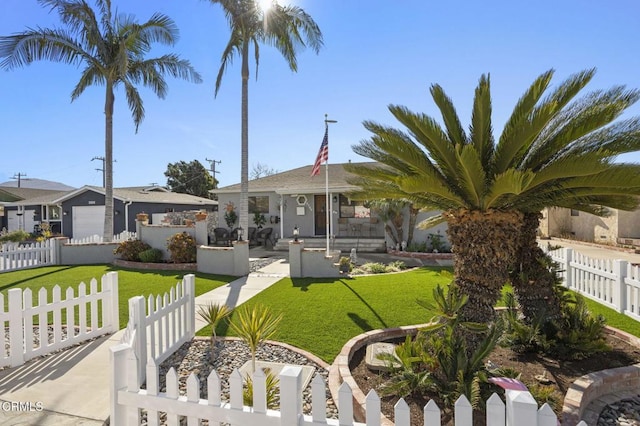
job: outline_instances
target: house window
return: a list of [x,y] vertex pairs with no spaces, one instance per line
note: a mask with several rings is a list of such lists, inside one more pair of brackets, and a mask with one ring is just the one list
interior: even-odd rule
[[361,201],[350,200],[346,197],[344,195],[340,195],[339,201],[340,205],[340,217],[345,218],[370,218],[370,209],[365,202]]
[[61,214],[61,210],[60,206],[48,206],[48,219],[51,220],[60,220]]
[[248,199],[248,209],[250,214],[256,213],[269,214],[269,196],[249,196]]
[[574,209],[571,209],[571,216],[579,216],[579,211]]

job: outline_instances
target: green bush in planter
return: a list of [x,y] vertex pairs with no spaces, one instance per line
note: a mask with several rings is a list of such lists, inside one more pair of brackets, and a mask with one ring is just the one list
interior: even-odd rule
[[155,248],[151,248],[140,253],[139,258],[141,262],[152,263],[159,263],[163,261],[163,251]]

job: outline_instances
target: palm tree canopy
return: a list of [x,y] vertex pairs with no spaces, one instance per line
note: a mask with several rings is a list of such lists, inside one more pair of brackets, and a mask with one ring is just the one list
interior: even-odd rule
[[308,46],[317,54],[323,45],[323,40],[321,32],[315,21],[300,7],[290,5],[286,6],[279,5],[274,1],[267,11],[263,11],[256,0],[209,0],[215,4],[220,4],[231,29],[231,36],[222,54],[221,65],[216,79],[215,94],[219,91],[222,79],[228,65],[232,63],[234,55],[242,57],[244,48],[248,45],[253,45],[256,68],[256,79],[259,64],[260,48],[261,43],[273,46],[283,55],[292,71],[297,71],[297,54],[300,49]]
[[147,22],[140,24],[131,15],[112,16],[110,0],[95,0],[99,18],[85,0],[38,0],[41,5],[57,11],[65,28],[61,29],[34,28],[14,35],[0,37],[0,67],[8,70],[27,65],[35,61],[46,60],[83,66],[81,77],[71,94],[72,100],[76,100],[90,85],[105,85],[110,82],[113,87],[124,85],[127,101],[137,129],[144,118],[144,107],[136,85],[141,84],[149,88],[162,100],[168,92],[164,74],[198,83],[203,80],[187,60],[180,59],[176,54],[167,54],[151,59],[144,59],[155,43],[174,45],[178,38],[178,30],[173,20],[163,14],[155,13]]
[[358,176],[350,181],[364,189],[356,195],[368,198],[399,198],[406,199],[423,208],[446,210],[461,209],[484,211],[493,210],[516,210],[524,212],[536,212],[551,206],[568,207],[596,214],[604,214],[603,206],[627,210],[637,208],[640,191],[640,164],[614,163],[618,155],[640,149],[640,118],[615,120],[640,97],[640,92],[619,86],[577,96],[593,77],[595,70],[591,69],[572,75],[558,86],[550,90],[553,69],[539,76],[518,101],[500,136],[494,140],[491,118],[490,76],[482,76],[475,91],[469,130],[465,131],[451,100],[439,85],[430,86],[431,95],[441,114],[443,125],[428,115],[413,112],[404,106],[390,105],[389,110],[406,129],[400,130],[366,120],[363,125],[374,135],[352,147],[355,152],[381,163],[378,167],[347,165],[347,169]]

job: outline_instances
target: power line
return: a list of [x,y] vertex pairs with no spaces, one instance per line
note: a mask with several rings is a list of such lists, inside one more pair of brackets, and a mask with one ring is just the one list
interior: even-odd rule
[[[105,170],[106,158],[101,156],[96,156],[91,159],[91,161],[98,160],[102,161],[102,168],[97,168],[94,170],[99,171],[103,172],[102,173],[103,179],[103,188],[106,188],[106,179]],[[117,160],[113,160],[114,163]]]

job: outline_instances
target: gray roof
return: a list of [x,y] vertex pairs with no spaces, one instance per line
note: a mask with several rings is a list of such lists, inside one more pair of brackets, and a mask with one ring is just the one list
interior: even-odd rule
[[[27,178],[25,177],[20,179],[20,187],[22,188],[37,189],[55,191],[69,191],[75,189],[75,188],[65,184],[58,182],[34,178]],[[17,188],[18,184],[18,180],[9,181],[0,183],[0,187],[4,188],[6,187],[13,188]]]
[[[274,192],[282,194],[311,193],[325,193],[325,167],[323,164],[319,175],[311,177],[312,164],[302,167],[249,181],[249,192],[253,193],[264,192]],[[329,189],[335,192],[346,192],[358,188],[347,183],[347,178],[353,176],[344,169],[344,163],[329,164],[329,180],[328,185]],[[240,193],[240,184],[236,184],[212,190],[212,193]],[[375,165],[379,163],[371,162],[364,163],[352,163],[355,164]]]
[[[118,199],[124,202],[130,201],[135,202],[178,204],[193,205],[218,205],[217,201],[187,194],[170,192],[165,190],[156,190],[146,191],[137,187],[132,187],[128,188],[114,188],[113,192],[114,198]],[[23,205],[33,205],[58,204],[86,191],[93,191],[103,195],[105,191],[103,187],[85,186],[81,188],[73,191],[55,192],[37,197],[29,198],[22,201],[6,204]]]
[[2,186],[0,189],[0,193],[5,193],[10,195],[19,200],[23,200],[49,196],[59,194],[67,191],[62,192],[58,190],[53,190],[39,189],[18,187],[6,187]]

